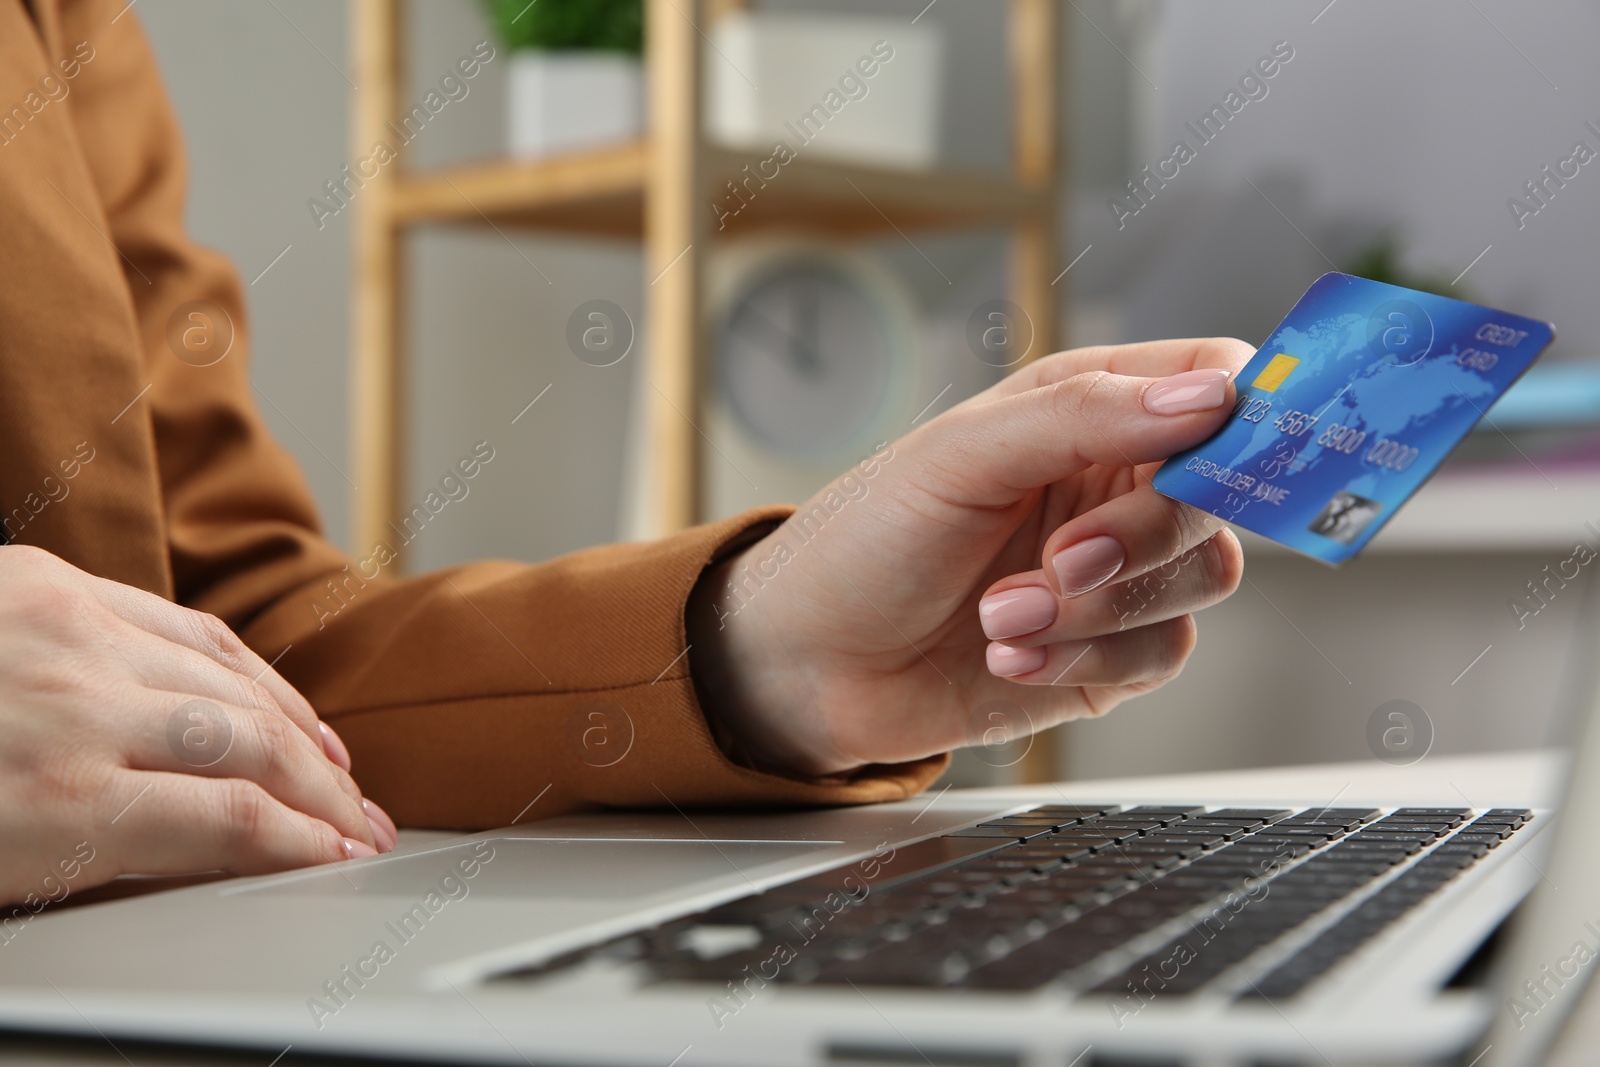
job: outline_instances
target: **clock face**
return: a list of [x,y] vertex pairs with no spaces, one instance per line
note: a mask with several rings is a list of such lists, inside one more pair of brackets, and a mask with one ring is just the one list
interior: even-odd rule
[[840,452],[856,445],[872,426],[888,396],[895,363],[895,342],[887,316],[870,291],[847,273],[828,264],[797,259],[767,270],[742,288],[724,319],[716,340],[716,377],[727,405],[746,433],[782,455],[813,456]]

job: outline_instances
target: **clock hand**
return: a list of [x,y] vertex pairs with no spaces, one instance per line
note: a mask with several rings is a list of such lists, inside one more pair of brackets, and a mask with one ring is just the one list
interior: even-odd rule
[[801,289],[797,314],[799,320],[791,349],[791,356],[797,371],[804,377],[815,379],[822,377],[823,369],[819,345],[820,293],[814,283]]
[[780,325],[752,305],[748,304],[739,310],[739,318],[761,328],[776,340],[780,341],[791,351],[795,343],[795,335],[792,331]]

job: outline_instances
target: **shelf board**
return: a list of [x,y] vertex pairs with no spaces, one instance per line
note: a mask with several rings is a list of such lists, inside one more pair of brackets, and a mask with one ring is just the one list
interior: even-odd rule
[[[1600,529],[1600,469],[1548,466],[1542,475],[1534,469],[1510,467],[1486,469],[1458,468],[1444,471],[1427,483],[1394,519],[1377,534],[1366,553],[1570,551],[1579,540],[1592,541],[1596,538],[1584,526],[1591,521]],[[1292,554],[1273,542],[1235,527],[1249,554]]]
[[[706,152],[713,202],[711,228],[741,234],[762,229],[787,228],[839,236],[861,236],[907,229],[954,228],[1013,222],[1047,209],[1051,191],[1030,189],[1007,177],[955,171],[921,171],[812,159],[800,152],[786,164],[766,163],[765,173],[778,172],[763,185],[756,166],[769,158],[762,152],[707,147]],[[534,161],[496,160],[405,175],[397,182],[393,202],[394,223],[402,226],[429,222],[492,224],[573,234],[640,239],[650,154],[645,142],[633,143]],[[743,202],[726,186],[727,181],[746,182]]]

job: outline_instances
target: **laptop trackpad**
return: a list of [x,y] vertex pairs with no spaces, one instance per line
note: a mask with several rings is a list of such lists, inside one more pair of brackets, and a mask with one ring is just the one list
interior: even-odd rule
[[723,840],[602,839],[533,839],[497,838],[470,842],[416,854],[325,867],[222,890],[223,894],[248,893],[306,896],[390,896],[416,899],[431,890],[456,900],[468,895],[528,900],[545,899],[586,900],[636,898],[676,892],[710,882],[743,882],[776,873],[817,849],[839,846],[839,841],[788,842]]

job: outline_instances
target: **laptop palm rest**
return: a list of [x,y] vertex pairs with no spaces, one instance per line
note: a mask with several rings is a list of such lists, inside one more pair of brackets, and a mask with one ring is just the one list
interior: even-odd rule
[[307,897],[395,897],[415,899],[433,890],[450,899],[474,896],[523,900],[579,900],[641,898],[682,891],[709,881],[752,876],[774,864],[795,861],[816,849],[838,846],[841,841],[782,841],[720,840],[493,838],[352,865],[331,866],[222,890],[224,895],[244,894]]

